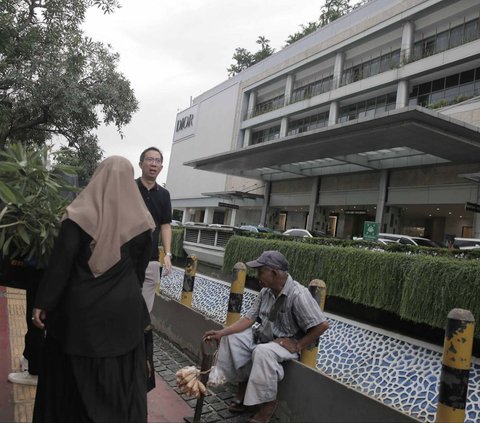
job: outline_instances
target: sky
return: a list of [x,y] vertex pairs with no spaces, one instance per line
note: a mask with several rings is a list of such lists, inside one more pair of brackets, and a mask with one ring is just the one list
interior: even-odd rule
[[155,146],[164,152],[164,168],[156,182],[163,183],[166,179],[175,122],[177,113],[189,107],[191,99],[228,79],[227,69],[233,62],[232,56],[238,46],[254,52],[260,48],[256,43],[258,36],[265,36],[276,51],[283,47],[288,36],[300,30],[301,25],[318,19],[325,0],[119,0],[122,7],[111,14],[104,15],[99,9],[89,9],[83,28],[87,36],[112,46],[113,50],[120,54],[118,70],[130,81],[139,102],[139,108],[128,125],[124,127],[122,140],[115,127],[100,127],[97,133],[105,156],[120,155],[127,157],[134,165],[137,178],[140,174],[138,159],[140,154],[146,147]]

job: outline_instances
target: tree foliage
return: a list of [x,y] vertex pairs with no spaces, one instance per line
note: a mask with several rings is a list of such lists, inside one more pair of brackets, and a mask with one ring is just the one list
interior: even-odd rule
[[67,166],[56,165],[52,168],[48,164],[49,147],[26,147],[21,143],[11,143],[7,151],[0,151],[0,254],[11,259],[34,259],[37,266],[45,265],[53,248],[54,240],[58,232],[59,223],[68,201],[66,193],[75,189],[68,184],[62,174],[72,174],[72,169]]
[[103,157],[103,150],[99,147],[95,137],[89,136],[75,149],[70,148],[66,146],[61,146],[55,155],[55,160],[57,164],[69,166],[75,169],[78,177],[78,182],[80,187],[83,187],[87,185],[97,166]]
[[[346,14],[358,7],[368,2],[370,0],[359,0],[352,7],[351,0],[325,0],[325,4],[321,8],[321,13],[319,19],[300,26],[301,29],[288,37],[285,45],[289,45],[314,32],[318,29]],[[260,35],[256,43],[262,45],[262,50],[256,53],[252,53],[245,49],[240,47],[236,48],[233,57],[236,63],[232,64],[227,70],[229,76],[233,76],[244,70],[263,59],[271,55],[275,50],[270,47],[268,39],[266,44],[260,41],[266,39]]]
[[309,22],[309,23],[305,25],[301,25],[301,30],[289,36],[286,41],[286,45],[290,45],[309,34],[315,32],[320,26],[318,22]]
[[0,151],[13,142],[21,142],[40,146],[57,134],[67,140],[68,146],[79,152],[97,143],[97,139],[93,132],[102,123],[116,125],[118,131],[129,122],[138,105],[129,81],[117,70],[119,56],[110,48],[83,35],[81,28],[88,7],[100,7],[107,14],[119,6],[117,0],[1,0],[0,5]]
[[321,9],[321,14],[318,22],[320,27],[322,27],[344,15],[350,12],[353,9],[350,5],[350,0],[325,0],[325,4]]
[[260,49],[254,53],[250,52],[244,48],[236,48],[233,57],[232,57],[236,63],[233,63],[227,70],[229,76],[233,76],[255,64],[274,53],[275,50],[269,45],[270,41],[263,36],[258,36],[256,43],[260,45]]

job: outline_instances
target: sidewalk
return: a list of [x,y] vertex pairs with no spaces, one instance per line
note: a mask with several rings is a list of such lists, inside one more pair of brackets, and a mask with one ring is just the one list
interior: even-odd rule
[[[20,359],[22,355],[24,344],[24,335],[26,331],[25,312],[25,291],[0,286],[0,423],[27,423],[32,421],[32,414],[36,388],[32,386],[13,384],[6,380],[9,372],[20,370]],[[154,362],[156,373],[156,388],[148,394],[148,423],[160,423],[167,422],[176,423],[183,422],[185,417],[193,418],[197,400],[187,397],[176,387],[175,372],[185,366],[198,365],[160,334],[154,333]],[[204,402],[202,410],[202,422],[223,422],[238,423],[247,421],[252,413],[243,415],[233,414],[228,411],[228,402],[234,395],[233,387],[229,385],[212,392],[204,398]]]

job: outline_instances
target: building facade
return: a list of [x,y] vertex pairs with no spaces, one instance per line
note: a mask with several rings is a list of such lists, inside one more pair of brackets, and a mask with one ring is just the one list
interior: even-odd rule
[[364,221],[374,221],[380,224],[380,231],[425,236],[439,242],[450,236],[480,237],[480,218],[474,208],[480,201],[480,3],[476,0],[373,0],[193,99],[191,106],[177,115],[167,182],[174,210],[186,221],[235,225],[258,224],[280,230],[296,227],[322,231],[331,236],[346,238],[362,235]]

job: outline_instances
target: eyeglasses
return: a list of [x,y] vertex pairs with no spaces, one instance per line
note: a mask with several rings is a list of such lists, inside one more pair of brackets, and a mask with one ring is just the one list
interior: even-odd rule
[[162,160],[159,158],[149,157],[145,157],[143,160],[149,163],[151,163],[162,164]]

